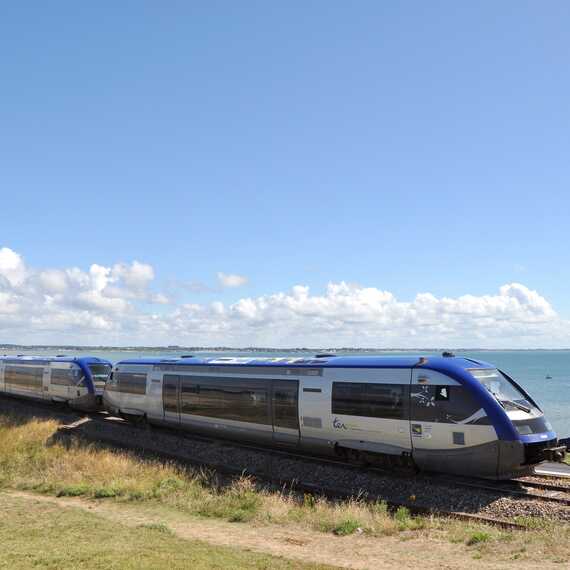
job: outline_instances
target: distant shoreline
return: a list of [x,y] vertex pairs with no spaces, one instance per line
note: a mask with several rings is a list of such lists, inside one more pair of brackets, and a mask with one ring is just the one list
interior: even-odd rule
[[107,351],[122,351],[155,352],[159,351],[170,352],[246,352],[258,353],[263,352],[297,353],[302,352],[367,353],[390,352],[440,352],[447,350],[462,352],[495,352],[499,351],[520,352],[533,352],[542,351],[557,352],[570,351],[570,347],[566,348],[490,348],[468,347],[433,347],[401,348],[395,347],[383,348],[333,347],[306,347],[284,348],[268,347],[186,346],[171,345],[165,346],[136,346],[76,345],[52,344],[48,345],[0,344],[0,350],[84,350]]

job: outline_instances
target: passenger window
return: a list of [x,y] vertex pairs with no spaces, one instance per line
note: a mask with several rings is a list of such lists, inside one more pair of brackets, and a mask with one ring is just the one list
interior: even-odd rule
[[273,386],[273,402],[274,426],[295,429],[299,429],[298,416],[298,381],[274,381]]
[[406,393],[407,386],[392,384],[356,383],[344,382],[333,382],[332,397],[332,413],[335,414],[392,419],[402,419],[406,417]]
[[131,373],[119,372],[116,373],[117,379],[118,390],[123,393],[127,393],[135,395],[142,395],[146,394],[147,373]]
[[[199,376],[182,377],[180,392],[180,413],[260,424],[270,424],[268,394],[270,387],[270,382],[265,380],[242,378],[197,377]],[[166,396],[164,400],[165,410],[170,400],[170,396]],[[173,376],[165,375],[165,381]]]
[[70,369],[51,369],[51,384],[61,386],[71,386],[75,385],[75,381],[73,371]]
[[43,380],[43,367],[31,366],[7,365],[5,369],[5,383],[15,386],[20,389],[34,392],[42,390]]
[[180,376],[176,375],[164,375],[163,382],[163,406],[165,412],[179,413],[178,402],[178,389]]

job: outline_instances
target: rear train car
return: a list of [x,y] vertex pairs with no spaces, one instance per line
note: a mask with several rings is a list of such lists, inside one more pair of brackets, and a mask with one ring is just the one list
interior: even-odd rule
[[75,357],[59,356],[47,357],[18,355],[20,356],[0,356],[0,393],[38,400],[66,403],[75,408],[87,411],[95,410],[101,407],[104,386],[111,371],[112,366],[111,362],[95,357]]
[[538,405],[516,382],[491,364],[465,358],[431,356],[381,357],[348,357],[325,355],[312,358],[194,358],[125,360],[116,364],[105,388],[104,405],[112,413],[198,432],[275,447],[298,448],[315,454],[334,455],[379,465],[410,466],[424,470],[494,478],[505,478],[528,472],[538,463],[547,459],[560,459],[563,452],[551,427]]

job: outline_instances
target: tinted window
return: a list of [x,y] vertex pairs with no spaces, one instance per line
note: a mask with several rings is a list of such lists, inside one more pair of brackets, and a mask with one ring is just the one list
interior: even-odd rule
[[280,427],[295,429],[299,429],[298,414],[298,381],[273,381],[273,403],[274,425]]
[[471,417],[470,423],[483,424],[489,424],[490,420],[484,412],[474,416],[481,409],[481,405],[470,389],[460,386],[414,385],[411,390],[411,418],[416,421],[447,423],[459,423]]
[[181,395],[180,397],[181,401],[181,406],[180,413],[202,415],[204,414],[200,414],[199,391],[199,384],[198,382],[186,377],[181,377],[182,381],[180,389]]
[[256,379],[201,377],[182,377],[180,399],[181,413],[231,420],[254,423],[271,425],[269,410],[268,392],[272,382]]
[[103,384],[107,381],[109,374],[111,370],[111,366],[106,364],[93,364],[88,366],[91,373],[92,377],[94,383],[99,385]]
[[32,391],[42,391],[43,367],[31,366],[6,365],[4,378],[6,384],[10,384],[20,389]]
[[73,386],[78,378],[78,374],[76,377],[75,371],[71,369],[51,369],[51,385],[69,386]]
[[176,375],[164,375],[163,384],[163,403],[164,411],[178,413],[178,387],[180,376]]
[[407,386],[389,384],[333,382],[332,399],[332,413],[365,417],[404,419],[407,415]]
[[133,373],[117,372],[115,376],[117,380],[117,387],[120,392],[138,395],[142,395],[146,394],[146,387],[147,375],[143,373]]

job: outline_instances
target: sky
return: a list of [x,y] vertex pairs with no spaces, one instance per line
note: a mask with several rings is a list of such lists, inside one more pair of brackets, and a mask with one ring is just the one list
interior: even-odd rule
[[0,5],[0,343],[143,344],[412,347],[430,346],[525,347],[570,347],[570,228],[570,6],[567,2],[483,1],[249,1],[22,1]]

